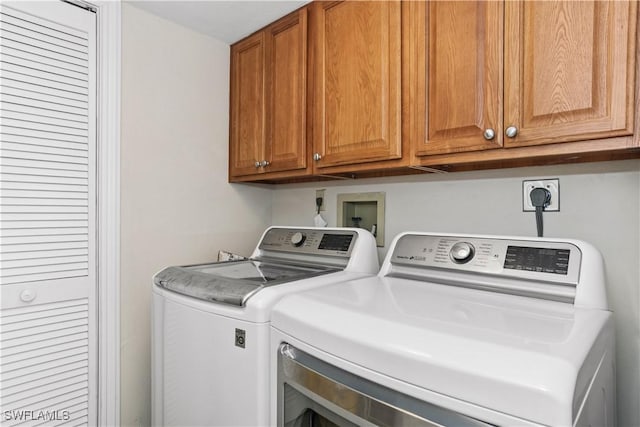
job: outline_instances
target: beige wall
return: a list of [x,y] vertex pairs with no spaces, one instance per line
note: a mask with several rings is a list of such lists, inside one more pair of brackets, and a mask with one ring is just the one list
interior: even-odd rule
[[[523,178],[560,178],[560,212],[544,214],[545,236],[569,237],[588,241],[601,250],[605,260],[607,273],[609,301],[614,313],[617,330],[618,398],[619,422],[621,426],[640,426],[640,420],[640,308],[640,269],[640,161],[631,161],[531,168],[366,180],[283,185],[275,187],[272,200],[273,208],[272,218],[274,224],[313,225],[315,189],[326,188],[326,218],[331,226],[336,225],[336,194],[341,193],[386,191],[386,244],[390,243],[393,236],[401,231],[414,230],[536,236],[534,213],[522,213],[521,195]],[[386,251],[386,247],[380,250],[381,261]]]
[[228,134],[229,52],[228,45],[164,20],[125,3],[122,12],[122,128],[121,151],[121,421],[123,426],[150,425],[150,304],[152,275],[165,266],[214,260],[221,248],[249,255],[264,228],[271,222],[271,190],[253,186],[227,185]]

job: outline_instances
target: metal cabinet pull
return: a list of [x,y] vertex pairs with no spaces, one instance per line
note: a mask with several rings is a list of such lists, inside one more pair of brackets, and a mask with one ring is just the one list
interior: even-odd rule
[[316,161],[318,161],[322,159],[322,155],[318,153],[315,153],[313,156],[313,160]]
[[263,167],[269,166],[271,162],[264,160],[260,162],[260,166]]
[[514,138],[518,134],[518,130],[517,127],[513,126],[508,126],[505,132],[506,136],[510,138]]
[[494,139],[495,135],[495,133],[494,129],[490,128],[486,128],[483,134],[483,135],[486,140],[490,140]]

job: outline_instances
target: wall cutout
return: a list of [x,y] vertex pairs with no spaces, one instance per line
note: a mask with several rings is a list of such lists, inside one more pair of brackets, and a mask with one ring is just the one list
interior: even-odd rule
[[359,193],[337,194],[337,225],[340,227],[350,227],[363,228],[370,231],[376,238],[376,243],[378,247],[384,246],[385,216],[385,192],[372,192],[368,193]]

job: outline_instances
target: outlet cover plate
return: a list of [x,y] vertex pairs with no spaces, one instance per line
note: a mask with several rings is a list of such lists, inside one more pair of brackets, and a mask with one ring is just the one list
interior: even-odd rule
[[558,177],[553,179],[547,179],[525,180],[523,181],[522,190],[522,196],[523,212],[530,212],[535,211],[535,207],[532,205],[530,195],[532,190],[538,187],[543,187],[550,191],[551,195],[551,201],[549,206],[545,208],[545,212],[556,212],[560,211],[560,194],[559,181]]

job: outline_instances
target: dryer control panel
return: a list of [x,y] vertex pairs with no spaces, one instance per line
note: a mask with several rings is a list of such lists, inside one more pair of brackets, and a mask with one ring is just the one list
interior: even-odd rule
[[482,273],[507,277],[529,279],[540,281],[573,284],[578,284],[581,258],[580,249],[572,243],[535,240],[524,240],[454,236],[420,235],[407,234],[401,237],[395,246],[391,258],[391,263],[410,267],[455,270],[463,272]]

